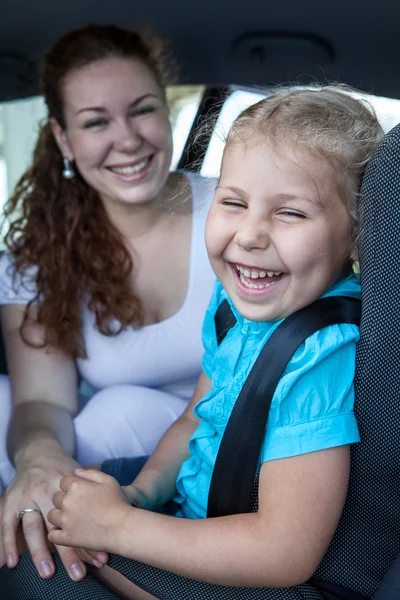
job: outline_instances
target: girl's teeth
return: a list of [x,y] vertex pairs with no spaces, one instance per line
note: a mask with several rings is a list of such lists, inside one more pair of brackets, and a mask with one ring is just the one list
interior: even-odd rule
[[257,284],[250,282],[248,282],[245,278],[246,275],[244,273],[240,272],[239,277],[244,286],[253,289],[261,289],[269,287],[275,283],[277,282],[271,282],[263,284]]
[[261,278],[265,278],[268,274],[268,277],[279,276],[281,275],[281,272],[263,271],[250,270],[240,266],[241,265],[236,265],[236,267],[240,274],[253,279]]

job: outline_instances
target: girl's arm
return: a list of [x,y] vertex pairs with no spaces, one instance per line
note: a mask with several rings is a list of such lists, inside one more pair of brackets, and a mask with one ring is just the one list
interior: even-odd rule
[[151,510],[157,508],[175,496],[176,492],[176,480],[183,461],[189,456],[188,443],[199,422],[193,411],[195,405],[210,389],[211,383],[209,378],[202,371],[191,401],[182,415],[169,428],[160,441],[156,449],[132,484],[124,489],[131,502],[140,507]]
[[115,546],[112,551],[181,575],[223,585],[240,586],[286,587],[300,584],[311,577],[322,559],[335,532],[343,507],[347,490],[349,470],[349,446],[344,446],[295,457],[266,462],[261,469],[259,493],[259,513],[200,520],[179,519],[135,510],[127,511],[127,519],[115,538]]
[[49,540],[54,543],[95,548],[116,553],[184,576],[222,585],[253,587],[289,587],[302,583],[311,577],[324,555],[337,527],[346,496],[349,472],[349,446],[341,446],[293,457],[266,462],[262,465],[259,487],[259,512],[218,518],[194,520],[166,516],[131,507],[124,500],[121,490],[113,479],[101,473],[92,472],[91,481],[73,477],[65,477],[60,485],[65,492],[58,492],[54,498],[56,508],[49,513],[50,520],[59,530],[50,531]]

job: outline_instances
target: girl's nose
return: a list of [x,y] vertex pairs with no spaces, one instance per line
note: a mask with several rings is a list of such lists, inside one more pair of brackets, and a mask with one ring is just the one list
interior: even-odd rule
[[268,225],[265,220],[258,218],[246,218],[241,221],[235,236],[235,240],[237,244],[247,251],[254,250],[264,250],[270,245],[270,236],[268,228]]

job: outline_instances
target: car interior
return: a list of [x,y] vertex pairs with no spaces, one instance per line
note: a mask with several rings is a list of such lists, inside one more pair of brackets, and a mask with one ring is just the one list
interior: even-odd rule
[[[386,556],[386,568],[380,572],[381,586],[374,591],[373,600],[394,600],[400,597],[400,457],[397,443],[400,436],[399,373],[399,337],[400,333],[398,273],[400,200],[400,121],[400,81],[396,75],[400,57],[398,38],[400,4],[394,0],[338,0],[330,5],[316,0],[282,0],[278,2],[255,0],[225,2],[205,0],[198,4],[176,0],[135,3],[124,0],[73,0],[62,4],[49,0],[33,3],[26,0],[15,0],[1,6],[0,31],[0,201],[2,205],[29,162],[37,131],[37,125],[46,112],[36,87],[37,66],[43,51],[64,32],[91,23],[110,23],[133,28],[148,24],[169,41],[179,69],[176,84],[169,89],[175,148],[174,168],[199,170],[204,175],[217,176],[224,145],[224,136],[236,115],[243,109],[268,93],[268,88],[277,84],[321,84],[334,81],[349,85],[366,94],[376,109],[387,134],[366,174],[362,190],[364,231],[360,236],[360,268],[363,291],[360,341],[357,353],[356,408],[363,443],[353,450],[350,489],[343,517],[331,550],[333,554],[339,552],[344,539],[351,539],[346,551],[346,560],[350,566],[353,557],[362,552],[366,571],[374,569],[374,558],[381,553]],[[167,577],[137,562],[136,583],[158,597],[168,599],[270,598],[261,590],[236,590],[195,582],[176,576]],[[198,127],[212,116],[216,125],[196,144]],[[373,530],[368,540],[374,539],[374,547],[363,547],[363,541],[354,533],[357,528]],[[359,523],[360,505],[371,514],[371,523]],[[318,573],[329,580],[329,561],[324,561]],[[0,353],[0,372],[6,372],[6,361],[3,349]],[[304,600],[313,599],[305,587]],[[345,586],[347,575],[344,571],[342,579]],[[367,598],[365,594],[353,598]]]

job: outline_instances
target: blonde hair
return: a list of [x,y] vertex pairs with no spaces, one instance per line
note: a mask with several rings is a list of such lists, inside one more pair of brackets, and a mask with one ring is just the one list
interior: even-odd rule
[[258,145],[266,142],[275,147],[281,143],[290,144],[323,157],[329,161],[338,173],[338,183],[340,196],[347,207],[354,226],[356,222],[355,206],[365,168],[383,135],[383,131],[372,106],[364,99],[357,99],[351,95],[352,89],[341,85],[330,85],[320,88],[278,88],[265,98],[243,111],[234,122],[227,139],[227,145],[238,140],[249,145]]

